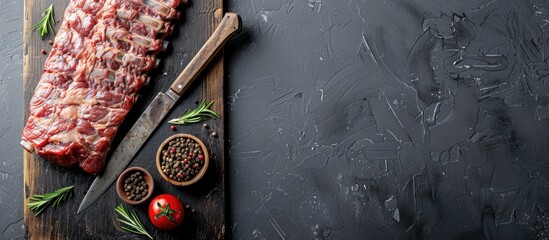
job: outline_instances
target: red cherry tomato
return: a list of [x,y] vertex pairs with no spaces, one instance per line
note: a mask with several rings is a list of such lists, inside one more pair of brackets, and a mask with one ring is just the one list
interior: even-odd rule
[[157,228],[163,230],[167,230],[172,229],[178,226],[182,221],[184,217],[184,209],[182,203],[174,196],[170,194],[161,194],[153,199],[150,204],[148,212],[149,218],[153,225]]

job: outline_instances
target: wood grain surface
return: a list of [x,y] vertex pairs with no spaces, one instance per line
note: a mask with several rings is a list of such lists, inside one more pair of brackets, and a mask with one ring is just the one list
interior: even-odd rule
[[[150,233],[158,239],[223,239],[225,234],[224,135],[223,79],[224,75],[222,52],[216,57],[205,71],[182,97],[177,105],[161,124],[141,149],[129,166],[138,166],[148,169],[152,174],[155,181],[155,194],[170,193],[179,197],[185,205],[189,205],[183,225],[172,231],[161,231],[154,229],[147,217],[148,202],[142,205],[130,207],[136,210]],[[37,217],[25,207],[24,217],[26,237],[32,239],[135,239],[139,236],[120,231],[114,207],[122,202],[118,197],[113,183],[109,189],[96,203],[81,214],[76,215],[77,208],[94,178],[77,168],[64,168],[56,166],[36,155],[23,151],[25,206],[30,196],[53,191],[64,186],[75,185],[75,189],[68,200],[56,208],[50,208]],[[158,56],[163,60],[159,67],[151,73],[151,83],[140,91],[140,98],[119,129],[111,148],[115,149],[121,139],[155,95],[160,91],[165,91],[188,63],[213,32],[223,16],[223,0],[193,1],[179,8],[184,16],[177,22],[176,29],[169,39],[170,45],[167,51]],[[175,133],[188,133],[197,136],[206,144],[211,156],[210,165],[204,177],[196,184],[186,187],[175,187],[162,179],[155,166],[155,152],[163,140]],[[28,105],[41,74],[46,56],[40,53],[41,49],[50,50],[48,41],[52,36],[41,39],[38,32],[26,30],[24,34],[24,81],[25,121],[28,116]],[[201,124],[178,126],[175,132],[169,129],[168,120],[182,115],[186,109],[193,108],[200,99],[215,100],[213,108],[222,118],[206,121],[210,128],[204,129]],[[41,18],[42,11],[52,3],[56,9],[55,19],[61,22],[68,0],[25,0],[24,28],[28,29]],[[217,132],[217,137],[210,136],[213,131]],[[61,23],[56,23],[55,30],[59,27]]]

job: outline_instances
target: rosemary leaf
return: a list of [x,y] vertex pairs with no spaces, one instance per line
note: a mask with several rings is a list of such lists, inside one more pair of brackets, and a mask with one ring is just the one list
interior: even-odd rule
[[151,239],[153,239],[153,238],[147,231],[144,226],[141,222],[135,210],[130,210],[126,207],[121,204],[116,207],[115,206],[115,211],[120,214],[123,218],[124,219],[118,219],[117,217],[117,221],[118,221],[126,225],[127,226],[121,226],[121,229],[128,232],[132,233],[146,236]]
[[39,29],[40,37],[43,38],[51,31],[54,36],[55,34],[54,30],[52,26],[55,24],[54,11],[53,5],[51,5],[44,11],[43,16],[43,18],[37,23],[30,28],[33,30]]
[[63,201],[67,199],[70,192],[75,186],[69,186],[57,190],[53,192],[39,195],[33,195],[30,199],[29,203],[26,205],[29,209],[36,212],[35,216],[37,216],[43,212],[50,204],[55,207],[59,205]]
[[207,104],[206,105],[206,100],[202,100],[198,107],[195,109],[191,109],[187,110],[183,116],[170,120],[169,123],[179,125],[193,123],[197,123],[208,119],[212,119],[219,118],[219,115],[215,112],[210,109],[212,105],[213,105],[215,101],[212,101]]

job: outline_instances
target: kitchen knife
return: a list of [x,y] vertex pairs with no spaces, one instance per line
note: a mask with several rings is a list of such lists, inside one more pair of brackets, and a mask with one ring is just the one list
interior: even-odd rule
[[79,207],[77,214],[85,210],[103,195],[133,158],[138,151],[158,125],[170,111],[180,97],[188,88],[229,39],[241,30],[241,23],[240,16],[235,13],[226,13],[218,27],[204,45],[186,67],[166,92],[160,92],[149,105],[125,136],[110,158],[102,175],[96,177],[86,194]]

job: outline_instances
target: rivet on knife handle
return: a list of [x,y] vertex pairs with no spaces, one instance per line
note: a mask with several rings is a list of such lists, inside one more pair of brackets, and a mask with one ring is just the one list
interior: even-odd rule
[[181,96],[213,58],[231,37],[241,31],[241,22],[239,14],[229,12],[225,14],[220,24],[206,43],[199,51],[184,70],[177,78],[171,86],[171,90]]

